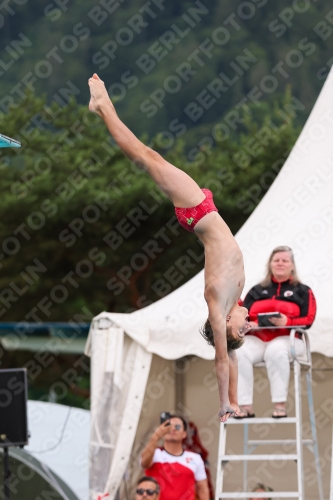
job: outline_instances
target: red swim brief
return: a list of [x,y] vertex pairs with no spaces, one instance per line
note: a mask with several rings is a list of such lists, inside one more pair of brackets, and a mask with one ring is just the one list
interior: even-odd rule
[[208,189],[203,188],[202,190],[206,197],[200,204],[194,207],[188,208],[181,208],[175,207],[176,216],[181,226],[188,231],[194,232],[194,228],[197,223],[207,214],[214,211],[218,211],[213,201],[213,196],[212,192]]

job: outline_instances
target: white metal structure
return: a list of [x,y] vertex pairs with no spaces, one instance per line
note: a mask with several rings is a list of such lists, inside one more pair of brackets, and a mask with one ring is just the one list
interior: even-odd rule
[[[319,499],[324,500],[322,482],[320,461],[318,447],[312,391],[311,362],[311,354],[306,330],[296,329],[291,329],[290,336],[292,363],[294,371],[295,406],[295,417],[290,417],[278,419],[270,418],[259,418],[229,419],[226,424],[221,424],[220,435],[215,500],[226,498],[267,498],[267,493],[247,492],[247,469],[248,461],[297,461],[297,491],[275,492],[268,493],[271,498],[297,498],[301,500],[305,499],[304,488],[303,445],[307,446],[314,454],[317,475]],[[249,440],[249,424],[271,424],[276,425],[295,424],[296,439],[262,440]],[[231,461],[243,461],[244,472],[243,485],[243,492],[223,492],[223,486],[224,466]],[[228,425],[240,425],[244,427],[244,455],[225,455],[227,429]],[[301,370],[305,371],[312,439],[303,439],[302,430],[301,380]],[[258,446],[273,445],[296,445],[296,453],[280,454],[251,454]],[[301,332],[307,348],[306,358],[297,358],[295,350],[295,336],[296,332]],[[261,363],[255,366],[265,365]]]

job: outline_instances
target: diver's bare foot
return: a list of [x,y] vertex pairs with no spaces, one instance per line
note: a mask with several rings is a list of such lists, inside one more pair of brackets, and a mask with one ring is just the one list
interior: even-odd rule
[[108,105],[114,108],[108,95],[103,81],[100,79],[96,73],[88,80],[91,96],[89,104],[89,110],[96,113],[102,117],[102,108]]

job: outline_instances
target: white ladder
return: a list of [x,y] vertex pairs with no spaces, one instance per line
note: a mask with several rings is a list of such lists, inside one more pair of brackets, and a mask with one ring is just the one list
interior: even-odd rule
[[[295,404],[295,417],[277,419],[271,418],[253,418],[237,419],[229,418],[226,424],[221,423],[220,428],[218,459],[215,500],[224,499],[243,498],[247,499],[254,498],[267,498],[267,494],[271,498],[296,498],[304,500],[303,453],[303,445],[307,446],[314,454],[318,486],[319,500],[324,500],[322,482],[320,462],[318,448],[312,390],[311,357],[308,335],[306,331],[298,328],[290,330],[290,337],[292,361],[294,372]],[[249,461],[271,461],[269,460],[279,461],[277,460],[297,461],[297,491],[278,492],[247,492],[247,470]],[[248,426],[252,424],[272,424],[276,425],[295,424],[296,428],[296,439],[262,440],[248,440]],[[230,461],[242,461],[244,474],[243,481],[243,492],[223,492],[224,467]],[[244,455],[225,455],[227,425],[242,425],[244,429]],[[301,381],[301,367],[305,372],[312,439],[303,439],[302,432],[302,414],[300,385]],[[251,454],[257,447],[263,445],[289,445],[296,444],[296,453],[284,454]],[[298,331],[302,334],[306,344],[307,360],[297,359],[295,348],[295,335]],[[255,366],[265,365],[261,363]]]

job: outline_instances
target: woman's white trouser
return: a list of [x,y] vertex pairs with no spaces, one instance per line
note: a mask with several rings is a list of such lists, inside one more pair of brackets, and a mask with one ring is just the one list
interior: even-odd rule
[[[251,335],[245,336],[245,341],[241,348],[237,349],[239,379],[238,380],[238,405],[253,405],[253,388],[254,382],[253,369],[253,365],[260,362],[265,362],[270,383],[272,403],[286,402],[287,398],[290,370],[291,353],[290,352],[290,336],[284,336],[277,337],[268,342],[264,342],[260,339]],[[297,356],[303,356],[305,353],[305,345],[302,340],[295,338],[295,349]]]

